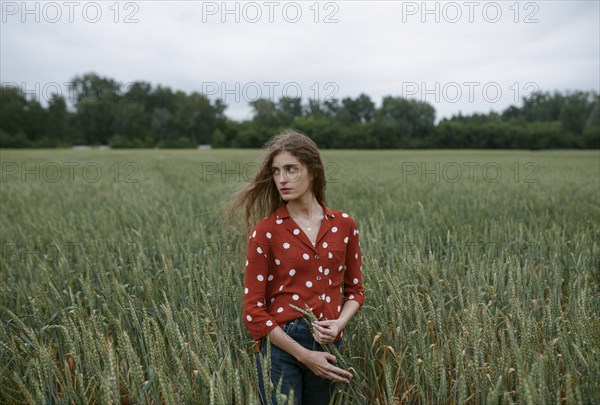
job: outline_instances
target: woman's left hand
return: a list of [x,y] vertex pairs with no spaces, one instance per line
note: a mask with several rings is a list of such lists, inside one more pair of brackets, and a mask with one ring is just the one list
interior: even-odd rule
[[339,320],[324,320],[322,321],[314,321],[312,325],[313,325],[313,336],[316,342],[320,344],[328,344],[333,342],[338,334],[343,330],[344,327]]

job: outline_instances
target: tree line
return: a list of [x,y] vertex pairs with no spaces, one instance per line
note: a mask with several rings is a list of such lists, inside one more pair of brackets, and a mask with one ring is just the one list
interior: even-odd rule
[[70,107],[62,94],[51,94],[45,108],[35,97],[29,97],[17,85],[1,85],[0,124],[0,147],[19,148],[38,147],[68,147],[72,145],[109,145],[114,148],[194,148],[204,143],[214,147],[259,148],[281,128],[292,127],[310,135],[321,148],[503,148],[534,149],[563,148],[600,148],[600,97],[595,91],[538,92],[523,98],[521,107],[511,106],[500,112],[466,115],[458,114],[435,124],[435,109],[427,102],[392,96],[385,96],[378,108],[368,95],[362,94],[355,98],[319,100],[309,99],[305,105],[300,98],[281,97],[277,102],[262,98],[249,103],[252,108],[252,119],[237,122],[225,116],[227,105],[220,100],[213,101],[198,92],[187,93],[139,81],[129,84],[124,92],[122,84],[113,79],[92,73],[76,76],[70,83],[69,95]]

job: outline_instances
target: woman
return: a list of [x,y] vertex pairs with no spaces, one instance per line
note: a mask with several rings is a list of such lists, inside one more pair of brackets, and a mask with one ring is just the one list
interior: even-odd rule
[[[261,400],[267,404],[262,374],[260,356],[265,356],[269,343],[271,351],[271,379],[275,387],[281,381],[281,393],[289,395],[292,389],[297,404],[328,404],[334,382],[349,382],[352,373],[335,366],[336,358],[325,351],[321,345],[334,343],[340,350],[344,327],[364,302],[364,293],[361,274],[361,256],[357,227],[352,217],[344,212],[330,209],[325,202],[325,172],[317,145],[308,137],[294,130],[285,130],[266,143],[266,154],[257,174],[250,184],[236,195],[230,206],[231,212],[245,204],[246,229],[249,239],[245,270],[243,320],[253,339],[257,341],[257,362]],[[313,334],[298,311],[289,304],[305,309],[308,305],[319,320],[313,323]]]

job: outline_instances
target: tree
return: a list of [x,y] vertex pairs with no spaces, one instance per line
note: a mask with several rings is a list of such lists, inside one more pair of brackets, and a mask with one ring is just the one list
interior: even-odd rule
[[335,118],[340,108],[339,100],[335,98],[331,98],[333,99],[328,99],[323,101],[322,106],[323,104],[323,109],[325,116],[331,118]]
[[588,119],[593,108],[593,102],[590,98],[590,93],[578,91],[567,95],[560,113],[560,119],[566,131],[576,135],[582,135],[587,119]]
[[326,116],[326,114],[322,106],[320,101],[315,99],[309,99],[307,105],[305,106],[303,111],[303,115],[307,117],[318,118],[322,118]]
[[293,98],[285,97],[281,97],[277,105],[277,108],[280,114],[280,123],[287,126],[291,124],[295,118],[302,117],[303,115],[303,110],[301,101],[300,97]]
[[259,126],[270,128],[277,128],[280,124],[280,117],[275,103],[267,99],[262,98],[257,100],[250,102],[250,105],[253,109],[253,115],[252,122]]
[[349,119],[350,123],[365,123],[370,121],[374,119],[375,107],[374,103],[371,100],[366,94],[362,93],[354,100],[351,98],[344,98],[342,101],[342,106],[347,112]]
[[212,146],[214,148],[220,148],[225,147],[227,146],[225,134],[218,129],[217,129],[213,135],[213,139]]
[[145,146],[151,142],[146,116],[143,105],[136,103],[120,103],[115,109],[115,123],[114,134],[121,134],[130,140],[132,144],[137,143]]
[[0,108],[0,128],[9,134],[15,134],[24,130],[26,115],[27,100],[20,89],[16,87],[2,85],[0,88],[0,95],[1,99]]
[[[207,144],[212,143],[212,136],[217,126],[215,111],[209,100],[205,95],[195,92],[188,95],[182,91],[178,91],[172,95],[167,92],[170,103],[165,103],[165,107],[159,106],[152,112],[151,117],[152,123],[154,127],[158,132],[158,138],[162,141],[169,141],[166,144],[182,137],[189,139],[190,145]],[[178,142],[179,146],[183,143]]]
[[82,141],[88,144],[108,144],[108,139],[115,134],[116,125],[115,114],[115,107],[114,102],[108,96],[96,101],[84,99],[77,104],[77,124],[82,136]]
[[523,97],[523,106],[521,109],[521,113],[522,117],[531,122],[536,121],[555,121],[559,119],[565,101],[563,96],[560,93],[556,92],[552,95],[546,92],[537,92],[527,97]]
[[53,94],[49,102],[47,112],[47,126],[45,132],[48,139],[48,143],[52,146],[63,144],[72,144],[70,125],[71,114],[68,112],[65,99],[62,95]]
[[108,140],[115,134],[116,124],[115,114],[116,110],[116,104],[119,100],[120,96],[119,94],[121,85],[113,79],[101,77],[93,73],[88,73],[80,77],[76,76],[71,82],[72,90],[75,97],[75,106],[77,113],[77,124],[82,136],[83,141],[90,144],[108,144]]
[[71,90],[75,97],[75,106],[76,106],[84,102],[93,102],[103,100],[109,100],[116,102],[120,95],[121,85],[116,81],[112,79],[100,76],[94,73],[88,73],[81,76],[75,76],[70,82]]
[[384,147],[415,147],[434,131],[435,109],[429,104],[425,102],[397,97],[387,96],[383,98],[381,108],[377,110],[376,116],[378,121],[392,128],[392,133],[390,139],[383,139],[381,145]]
[[323,117],[308,116],[296,119],[293,124],[294,127],[308,136],[321,148],[329,148],[340,147],[341,143],[341,137],[342,129],[340,124],[333,120]]
[[25,107],[26,115],[27,118],[23,124],[23,129],[27,136],[33,142],[34,146],[39,141],[43,147],[47,142],[43,139],[46,137],[48,129],[48,113],[37,100],[30,100]]
[[586,125],[584,129],[582,140],[582,147],[591,148],[600,148],[600,97],[597,93],[593,95],[594,102],[591,108],[589,116],[586,121]]

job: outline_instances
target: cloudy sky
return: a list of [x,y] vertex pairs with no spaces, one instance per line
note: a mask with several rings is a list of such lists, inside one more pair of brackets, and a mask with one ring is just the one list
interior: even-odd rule
[[435,108],[438,120],[456,113],[500,111],[536,91],[600,90],[600,1],[375,1],[291,2],[277,1],[237,2],[167,1],[27,2],[3,0],[0,36],[0,82],[19,86],[42,101],[55,91],[68,97],[68,82],[76,75],[92,72],[118,80],[125,91],[130,82],[141,80],[188,92],[197,91],[225,101],[227,115],[237,120],[250,118],[249,102],[259,97],[276,100],[284,96],[320,99],[354,97],[364,92],[379,106],[384,95],[401,96],[430,102]]

